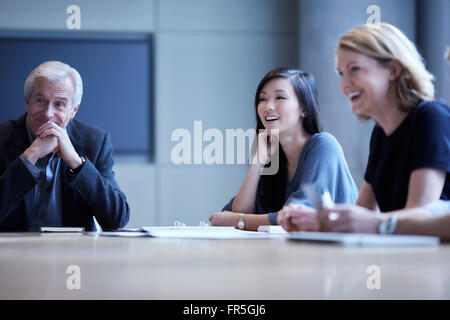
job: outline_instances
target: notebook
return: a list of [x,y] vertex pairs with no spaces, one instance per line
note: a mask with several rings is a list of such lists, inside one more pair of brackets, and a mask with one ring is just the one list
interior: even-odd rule
[[374,234],[352,233],[315,232],[289,232],[288,239],[293,240],[328,243],[334,243],[341,244],[345,246],[390,246],[394,247],[399,246],[434,246],[439,245],[440,241],[439,237],[408,235],[384,235]]

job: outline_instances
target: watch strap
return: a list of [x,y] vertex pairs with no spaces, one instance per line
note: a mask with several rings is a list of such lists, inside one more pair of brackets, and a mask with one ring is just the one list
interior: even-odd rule
[[378,233],[383,234],[394,234],[397,228],[397,221],[398,219],[396,215],[394,215],[390,217],[381,221],[378,227]]
[[86,158],[83,156],[80,157],[82,162],[81,165],[74,169],[73,169],[69,167],[68,166],[68,171],[69,175],[76,175],[80,170],[81,172],[81,170],[83,166],[86,161]]

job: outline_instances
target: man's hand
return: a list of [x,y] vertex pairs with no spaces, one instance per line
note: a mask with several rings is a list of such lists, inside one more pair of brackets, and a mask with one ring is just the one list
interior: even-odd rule
[[25,150],[23,154],[26,159],[34,165],[40,159],[57,150],[58,146],[58,139],[53,136],[48,136],[43,138],[38,136],[33,142],[30,147]]
[[65,161],[70,168],[74,169],[78,167],[82,164],[82,160],[74,148],[67,133],[66,129],[59,127],[55,122],[48,121],[39,128],[36,135],[41,138],[52,137],[56,137],[58,144],[57,153],[59,157]]

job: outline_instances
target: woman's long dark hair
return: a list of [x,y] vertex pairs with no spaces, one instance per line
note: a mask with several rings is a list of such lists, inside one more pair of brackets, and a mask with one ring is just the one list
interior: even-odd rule
[[[318,106],[318,93],[316,83],[314,78],[311,74],[301,70],[284,68],[278,68],[271,71],[262,79],[257,88],[255,99],[255,107],[257,123],[256,130],[257,135],[261,129],[265,129],[264,125],[259,117],[257,109],[260,101],[260,93],[266,83],[275,78],[282,78],[289,79],[298,98],[300,104],[299,108],[303,107],[306,115],[302,120],[302,126],[307,133],[312,135],[321,131],[321,125]],[[275,212],[280,210],[285,202],[285,191],[287,183],[287,158],[280,144],[279,153],[279,169],[275,175],[262,175],[258,185],[257,194],[265,212]]]

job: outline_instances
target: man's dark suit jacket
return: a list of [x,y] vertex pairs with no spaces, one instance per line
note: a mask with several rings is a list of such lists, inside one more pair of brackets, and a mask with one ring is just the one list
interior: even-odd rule
[[[108,134],[103,130],[76,120],[71,120],[67,128],[68,135],[78,155],[86,157],[86,161],[80,171],[74,176],[70,176],[67,171],[68,165],[62,160],[61,172],[62,198],[62,216],[63,226],[72,227],[83,227],[87,230],[95,230],[93,215],[103,229],[114,229],[125,226],[129,219],[129,208],[125,196],[121,191],[114,179],[112,153],[112,144]],[[24,197],[39,181],[33,177],[19,157],[30,146],[26,126],[26,113],[17,120],[11,120],[0,124],[0,231],[28,231],[26,218]]]

